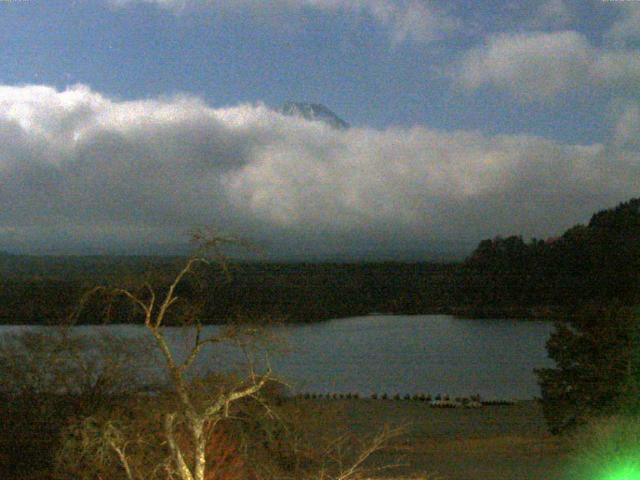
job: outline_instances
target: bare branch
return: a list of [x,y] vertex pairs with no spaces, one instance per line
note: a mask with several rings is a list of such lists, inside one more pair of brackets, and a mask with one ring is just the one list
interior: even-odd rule
[[75,324],[78,320],[84,308],[89,301],[96,293],[107,290],[106,287],[101,286],[97,286],[84,293],[81,297],[77,307],[74,311],[72,311],[68,318],[68,323],[71,325]]
[[208,344],[214,344],[221,343],[223,340],[219,337],[213,337],[207,338],[203,340],[199,340],[196,335],[196,341],[194,346],[183,362],[178,368],[182,371],[187,370],[193,363],[204,346]]
[[174,425],[176,413],[166,414],[164,424],[165,434],[172,457],[175,463],[175,466],[180,476],[181,480],[194,480],[192,473],[186,463],[180,449],[175,440]]
[[136,296],[129,291],[121,288],[117,288],[113,289],[114,295],[123,295],[130,299],[133,303],[137,305],[142,309],[145,314],[145,318],[149,317],[150,311],[150,307],[144,303],[141,299]]
[[116,454],[119,460],[125,471],[128,480],[133,480],[133,476],[125,451],[126,445],[121,447],[116,444],[114,440],[109,440],[108,442],[111,447]]
[[160,332],[158,328],[150,326],[149,329],[156,341],[156,342],[165,358],[165,364],[175,388],[176,393],[186,409],[187,414],[192,417],[196,416],[196,411],[192,403],[188,392],[188,388],[182,374],[182,370],[176,365],[172,354],[165,339]]
[[149,311],[152,312],[155,305],[155,301],[156,297],[154,289],[151,286],[148,282],[145,282],[144,286],[146,287],[149,292],[150,296],[149,307]]
[[203,257],[191,257],[175,278],[168,291],[156,317],[155,327],[157,328],[161,326],[163,320],[167,310],[178,298],[173,295],[177,286],[182,280],[184,276],[190,272],[196,263],[202,263],[209,264],[209,261]]
[[228,411],[228,405],[233,402],[245,397],[253,395],[259,391],[267,382],[271,377],[271,371],[269,371],[261,377],[258,382],[254,382],[250,385],[242,389],[233,391],[227,394],[221,395],[216,402],[205,410],[204,417],[213,417],[224,408]]
[[399,429],[391,430],[386,428],[374,437],[371,441],[360,453],[352,465],[347,469],[340,472],[336,478],[336,480],[349,480],[358,474],[361,470],[363,464],[372,454],[381,449],[388,444],[391,439],[400,435],[403,430]]

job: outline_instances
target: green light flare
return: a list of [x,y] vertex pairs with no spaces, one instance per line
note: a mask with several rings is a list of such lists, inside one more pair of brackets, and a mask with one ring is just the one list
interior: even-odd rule
[[567,466],[563,480],[640,480],[640,415],[619,414],[596,419],[588,425],[579,430],[571,440],[572,452],[568,459]]
[[640,468],[636,462],[628,463],[615,467],[611,472],[604,476],[601,480],[640,480]]

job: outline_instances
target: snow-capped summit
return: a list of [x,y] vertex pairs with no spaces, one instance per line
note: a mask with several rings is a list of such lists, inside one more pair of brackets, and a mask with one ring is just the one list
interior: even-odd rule
[[323,105],[311,103],[286,102],[279,110],[282,114],[292,116],[298,116],[311,121],[321,121],[337,129],[345,129],[349,128],[349,124],[340,118],[333,112]]

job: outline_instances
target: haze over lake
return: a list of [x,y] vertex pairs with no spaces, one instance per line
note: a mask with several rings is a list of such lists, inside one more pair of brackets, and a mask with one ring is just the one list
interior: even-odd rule
[[[296,392],[331,393],[359,393],[367,396],[373,393],[394,395],[447,393],[452,396],[467,396],[478,392],[485,398],[526,399],[541,395],[532,369],[552,366],[553,362],[546,356],[545,343],[553,328],[552,322],[539,321],[459,319],[444,315],[389,316],[380,315],[342,319],[307,325],[289,325],[277,328],[276,332],[288,353],[273,352],[269,359],[275,373],[283,377]],[[198,373],[236,366],[244,359],[227,348],[203,352],[195,366]],[[99,332],[132,338],[148,335],[143,327],[136,325],[114,325],[110,326],[76,326],[78,333],[93,335]],[[170,328],[168,337],[172,347],[185,352],[191,337],[182,328]],[[0,334],[44,327],[18,326],[0,326]],[[205,326],[203,334],[216,332],[218,326]],[[145,361],[159,364],[159,358]]]

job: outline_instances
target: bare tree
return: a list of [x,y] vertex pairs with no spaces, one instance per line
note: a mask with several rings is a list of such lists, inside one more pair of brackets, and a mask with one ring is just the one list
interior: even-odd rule
[[[128,414],[138,416],[132,423],[126,414],[110,412],[86,418],[68,431],[67,449],[80,452],[80,457],[92,457],[99,464],[119,465],[119,472],[128,480],[208,480],[223,478],[216,472],[225,455],[234,448],[224,430],[230,425],[221,421],[235,417],[244,407],[250,422],[258,417],[249,405],[259,408],[285,431],[295,430],[298,426],[283,418],[288,412],[272,407],[265,399],[264,391],[277,382],[267,361],[259,374],[253,354],[255,342],[264,339],[267,332],[253,324],[228,326],[209,336],[204,328],[198,308],[191,308],[194,302],[179,297],[180,288],[186,281],[197,277],[198,269],[215,261],[227,272],[227,265],[219,249],[226,244],[235,243],[235,239],[206,236],[198,236],[204,252],[214,252],[214,258],[201,254],[189,257],[164,288],[156,288],[148,281],[138,289],[126,288],[97,287],[89,291],[81,303],[79,312],[93,295],[104,294],[112,299],[123,298],[128,300],[142,316],[144,327],[160,354],[169,379],[170,392],[161,392],[143,399],[148,405],[141,408],[139,395],[134,401],[137,406],[128,410]],[[365,462],[371,455],[385,446],[398,433],[386,430],[366,442],[355,442],[348,436],[339,435],[322,442],[313,439],[300,442],[293,433],[283,448],[280,441],[275,449],[289,448],[288,456],[299,458],[306,455],[303,462],[293,461],[294,467],[287,472],[269,467],[252,469],[256,478],[294,478],[350,480],[363,478]],[[213,383],[201,378],[193,379],[193,366],[206,347],[230,342],[246,354],[246,372],[240,377],[218,374]],[[185,355],[178,355],[168,340],[166,326],[178,323],[187,327],[194,335]],[[156,425],[146,430],[134,423],[146,414],[145,410],[160,414]],[[104,478],[106,469],[91,478]],[[217,365],[220,372],[225,365]],[[275,451],[267,449],[266,455]],[[82,472],[82,465],[75,471]]]
[[[124,296],[143,314],[144,326],[153,339],[162,356],[166,370],[180,407],[163,415],[163,430],[170,457],[170,475],[181,480],[205,480],[207,472],[207,446],[210,434],[221,420],[229,416],[230,405],[248,397],[254,397],[273,378],[270,367],[264,373],[258,374],[250,361],[247,377],[218,390],[216,394],[205,401],[196,401],[188,377],[188,372],[203,349],[207,346],[230,341],[244,349],[247,345],[247,339],[256,333],[256,329],[226,328],[214,335],[204,335],[201,320],[196,314],[178,320],[195,329],[195,338],[185,357],[180,359],[173,352],[163,329],[171,310],[179,300],[176,291],[187,276],[193,274],[196,267],[202,264],[210,265],[210,259],[203,255],[196,255],[189,258],[165,291],[160,293],[146,282],[141,293],[131,289],[98,287],[91,290],[85,298],[99,292],[105,292],[114,296]],[[118,438],[114,425],[109,424],[108,443],[121,461],[128,478],[132,479],[123,448],[114,439]],[[206,238],[202,245],[208,250],[212,250],[220,258],[219,247],[233,240],[226,238]],[[178,423],[183,424],[189,433],[187,445],[177,440],[176,427]],[[226,269],[226,264],[222,261],[221,266]]]

